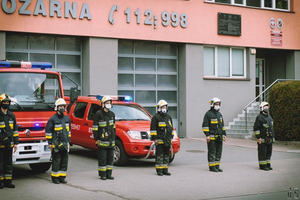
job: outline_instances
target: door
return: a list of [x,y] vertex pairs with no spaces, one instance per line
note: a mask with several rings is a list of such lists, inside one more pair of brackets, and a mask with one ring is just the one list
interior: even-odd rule
[[[256,61],[256,97],[260,95],[265,89],[265,60],[263,59],[257,58]],[[258,97],[256,101],[258,101],[260,102],[265,100],[264,97],[266,95],[262,95],[259,99]]]

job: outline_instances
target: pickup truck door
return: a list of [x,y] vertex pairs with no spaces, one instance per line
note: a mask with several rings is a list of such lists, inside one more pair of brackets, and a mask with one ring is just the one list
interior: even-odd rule
[[82,145],[83,147],[84,143],[83,141],[84,139],[84,134],[83,136],[84,130],[89,126],[85,126],[86,120],[85,121],[86,112],[88,105],[88,103],[84,102],[77,102],[74,109],[71,114],[71,129],[72,127],[71,136],[71,142],[74,144]]
[[96,112],[101,109],[101,106],[98,104],[96,104],[92,103],[89,108],[89,109],[86,122],[88,124],[89,128],[87,132],[89,136],[86,141],[87,142],[89,147],[91,148],[95,148],[96,147],[95,144],[95,140],[94,140],[92,128],[93,124],[93,117]]

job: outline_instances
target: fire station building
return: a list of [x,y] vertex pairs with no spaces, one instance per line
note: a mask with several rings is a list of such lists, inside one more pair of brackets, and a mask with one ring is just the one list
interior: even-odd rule
[[[226,125],[241,112],[245,106],[277,79],[300,79],[300,1],[296,0],[125,0],[72,0],[1,0],[0,17],[0,59],[53,62],[53,70],[58,71],[68,76],[77,84],[82,95],[96,94],[117,95],[131,95],[134,101],[142,105],[153,115],[156,111],[155,104],[161,99],[165,99],[169,104],[169,111],[180,137],[197,137],[203,134],[201,126],[204,114],[209,108],[209,101],[215,96],[222,100],[221,109]],[[64,88],[67,95],[74,83],[64,78]]]

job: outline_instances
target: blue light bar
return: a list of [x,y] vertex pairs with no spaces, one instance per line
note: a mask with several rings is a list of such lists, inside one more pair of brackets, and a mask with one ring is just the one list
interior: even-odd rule
[[43,68],[41,69],[48,68],[52,68],[52,64],[49,62],[31,62],[32,65],[31,68]]
[[52,68],[52,64],[49,62],[27,62],[11,61],[0,61],[0,67],[13,68],[38,68],[43,69],[48,68]]
[[126,101],[132,101],[132,97],[130,96],[125,96],[124,99]]
[[98,95],[96,97],[100,102],[104,96]]

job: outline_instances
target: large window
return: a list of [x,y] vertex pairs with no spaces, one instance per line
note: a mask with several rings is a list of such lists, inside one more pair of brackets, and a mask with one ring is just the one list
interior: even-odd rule
[[209,46],[205,46],[204,49],[204,76],[207,77],[214,77],[235,78],[246,78],[246,55],[245,48],[222,47]]
[[[48,62],[52,63],[52,71],[56,71],[61,72],[62,75],[66,75],[79,85],[79,93],[81,90],[81,83],[82,77],[81,73],[82,69],[81,59],[82,55],[82,42],[80,37],[62,36],[47,35],[18,33],[6,33],[6,59],[11,60],[36,61],[34,62]],[[71,81],[64,77],[63,81],[64,91],[67,96],[70,92],[70,88],[76,86]]]
[[156,112],[155,104],[161,99],[166,100],[169,104],[169,113],[172,117],[174,122],[178,117],[178,96],[178,45],[171,43],[160,43],[144,41],[138,41],[120,40],[118,50],[119,55],[118,62],[118,95],[128,95],[132,96],[134,101],[140,104],[150,112],[153,116]]
[[254,7],[268,9],[281,10],[290,11],[290,0],[205,0],[205,2],[209,2],[220,3],[228,4],[242,6]]

